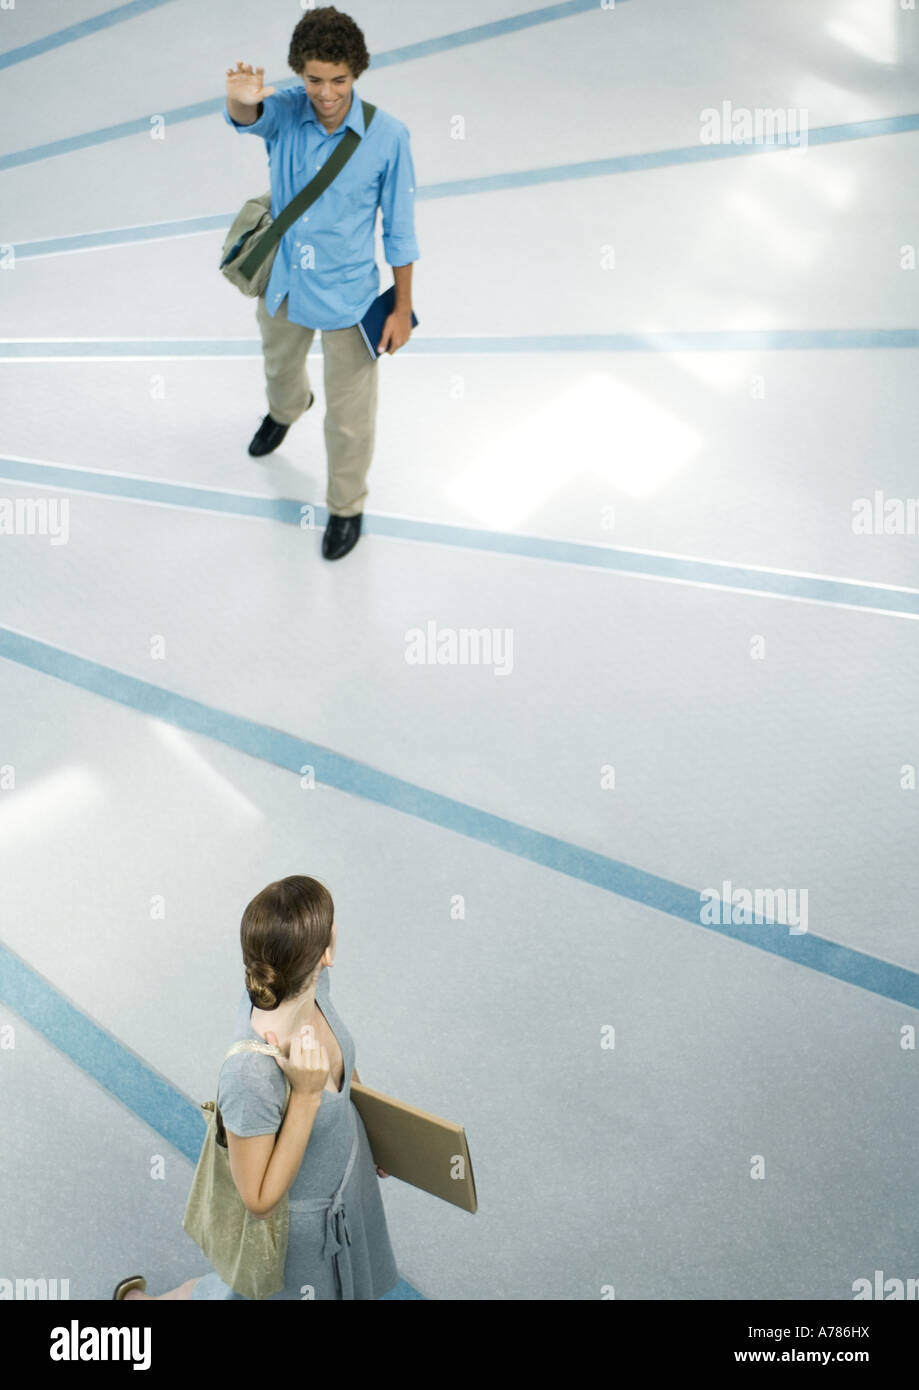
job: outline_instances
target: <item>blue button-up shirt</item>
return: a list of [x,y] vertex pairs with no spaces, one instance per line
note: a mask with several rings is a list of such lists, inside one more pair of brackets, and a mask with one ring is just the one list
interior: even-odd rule
[[401,266],[420,258],[414,230],[415,179],[407,126],[378,107],[366,135],[361,100],[355,86],[348,115],[331,135],[322,127],[304,86],[276,91],[264,99],[261,118],[246,127],[235,123],[224,106],[224,118],[236,131],[263,136],[269,156],[272,218],[276,217],[321,168],[351,126],[362,141],[333,182],[286,231],[278,247],[264,298],[272,317],[286,295],[288,320],[317,329],[336,329],[356,325],[381,291],[374,241],[377,208],[382,208],[384,252],[387,264]]

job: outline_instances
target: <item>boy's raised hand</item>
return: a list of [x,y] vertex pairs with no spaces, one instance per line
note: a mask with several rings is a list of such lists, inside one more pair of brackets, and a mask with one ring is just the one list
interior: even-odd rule
[[274,94],[275,89],[271,87],[266,88],[262,86],[264,75],[264,68],[260,67],[253,70],[252,66],[238,61],[236,70],[227,69],[226,88],[226,96],[242,105],[258,106],[268,95]]

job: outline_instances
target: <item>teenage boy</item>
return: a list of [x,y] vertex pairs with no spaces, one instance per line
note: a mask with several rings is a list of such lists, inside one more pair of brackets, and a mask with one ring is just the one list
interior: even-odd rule
[[240,62],[227,72],[225,120],[237,130],[263,136],[269,154],[273,217],[277,215],[323,166],[350,126],[360,138],[360,144],[332,183],[283,236],[276,253],[269,282],[256,307],[262,339],[269,410],[248,448],[258,457],[277,449],[291,424],[313,404],[305,358],[317,330],[321,330],[326,410],[324,429],[328,465],[327,522],[322,545],[323,557],[336,560],[351,551],[360,535],[367,476],[373,453],[377,404],[377,362],[370,355],[357,324],[381,291],[374,244],[377,207],[382,208],[384,253],[395,279],[395,306],[384,325],[378,351],[395,352],[411,337],[411,265],[419,256],[414,229],[415,180],[407,127],[378,108],[366,131],[360,97],[353,84],[371,63],[362,33],[354,21],[331,5],[307,12],[294,28],[287,59],[304,86],[279,92],[263,86],[264,70]]

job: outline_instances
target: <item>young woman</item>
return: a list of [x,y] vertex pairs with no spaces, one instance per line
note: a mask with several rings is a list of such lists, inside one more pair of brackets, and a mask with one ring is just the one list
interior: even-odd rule
[[[331,1003],[327,976],[337,948],[333,901],[326,888],[315,879],[296,875],[268,885],[247,906],[240,925],[246,988],[231,1041],[259,1038],[282,1049],[283,1057],[243,1051],[223,1061],[216,1098],[226,1130],[231,1174],[246,1208],[256,1217],[266,1217],[289,1192],[290,1226],[284,1288],[271,1299],[378,1299],[394,1287],[399,1277],[389,1238],[377,1177],[388,1176],[374,1164],[364,1124],[350,1097],[351,1079],[357,1080],[354,1040]],[[242,1299],[213,1271],[157,1297],[161,1299]],[[150,1298],[142,1275],[119,1283],[114,1298]],[[284,1072],[292,1087],[282,1124],[285,1089]]]

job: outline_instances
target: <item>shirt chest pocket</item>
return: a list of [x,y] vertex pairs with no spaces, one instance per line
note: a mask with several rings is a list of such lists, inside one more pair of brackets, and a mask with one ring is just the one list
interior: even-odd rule
[[[376,206],[380,192],[381,174],[352,169],[350,160],[339,172],[321,197],[324,201],[327,196],[338,204],[350,203],[355,208],[372,208]],[[292,170],[296,189],[302,189],[321,172],[319,165],[324,166],[332,151],[312,158],[296,157]],[[357,154],[351,158],[357,160]]]
[[379,196],[379,178],[363,175],[357,178],[349,177],[346,168],[327,190],[343,213],[350,211],[358,213],[366,213],[375,209]]

